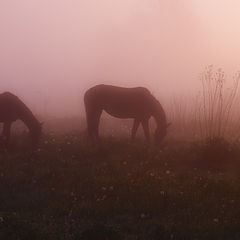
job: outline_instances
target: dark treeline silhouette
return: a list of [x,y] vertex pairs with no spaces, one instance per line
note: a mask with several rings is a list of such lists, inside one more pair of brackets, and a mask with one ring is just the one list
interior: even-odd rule
[[149,127],[149,120],[152,115],[156,121],[157,127],[154,136],[155,143],[160,143],[167,133],[167,128],[169,125],[166,120],[166,116],[164,111],[161,105],[157,99],[152,95],[148,89],[142,87],[130,88],[126,88],[107,85],[102,84],[93,87],[86,91],[84,98],[89,136],[92,141],[95,142],[99,139],[99,123],[101,114],[104,109],[108,114],[118,118],[130,118],[134,119],[132,130],[131,139],[134,140],[136,135],[137,130],[141,122],[144,132],[145,136],[148,142],[150,140]]
[[16,96],[9,92],[5,92],[1,94],[0,95],[0,120],[3,124],[3,140],[5,148],[8,148],[10,136],[11,126],[13,122],[19,119],[23,121],[26,126],[28,127],[30,136],[31,138],[31,145],[34,149],[37,145],[41,134],[41,125],[42,125],[36,118],[28,107]]

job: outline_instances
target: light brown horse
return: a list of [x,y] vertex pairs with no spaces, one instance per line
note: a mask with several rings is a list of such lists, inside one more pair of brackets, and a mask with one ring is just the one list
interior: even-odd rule
[[3,124],[3,134],[2,132],[5,147],[7,148],[9,144],[10,134],[11,127],[12,123],[18,119],[22,120],[27,127],[28,127],[30,136],[32,141],[31,142],[33,148],[35,148],[36,147],[40,137],[41,133],[42,124],[38,122],[38,121],[28,107],[16,96],[11,93],[7,92],[3,92],[5,93],[0,94],[0,120]]
[[98,85],[87,90],[84,96],[84,99],[89,136],[94,143],[99,137],[99,123],[101,114],[104,109],[108,114],[118,118],[133,118],[134,120],[132,130],[131,139],[134,140],[136,135],[137,130],[141,122],[144,132],[145,136],[148,142],[150,140],[149,127],[148,121],[152,115],[156,121],[157,127],[154,136],[155,144],[160,143],[167,133],[167,127],[171,124],[167,124],[166,120],[166,116],[164,111],[161,105],[151,93],[148,89],[141,87],[131,88],[127,88],[119,87],[108,85]]

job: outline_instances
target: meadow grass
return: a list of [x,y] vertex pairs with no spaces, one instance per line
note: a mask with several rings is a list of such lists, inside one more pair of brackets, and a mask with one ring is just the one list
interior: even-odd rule
[[36,152],[29,152],[23,140],[23,136],[15,137],[13,141],[12,153],[0,153],[0,239],[17,239],[21,240],[44,239],[48,240],[97,239],[186,239],[240,239],[240,146],[236,144],[231,144],[222,139],[200,142],[190,142],[167,140],[158,148],[147,146],[143,141],[139,140],[135,143],[129,143],[127,139],[118,139],[104,138],[100,147],[90,147],[83,138],[73,134],[60,136],[45,135],[39,148]]

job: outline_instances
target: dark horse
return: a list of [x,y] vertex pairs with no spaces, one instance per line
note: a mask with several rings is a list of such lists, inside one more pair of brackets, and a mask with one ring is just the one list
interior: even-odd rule
[[155,117],[157,128],[154,135],[155,143],[160,143],[167,133],[167,128],[169,125],[166,121],[166,116],[164,111],[161,105],[151,93],[148,89],[141,87],[131,88],[127,88],[119,87],[108,85],[98,85],[87,90],[84,96],[84,100],[86,112],[88,131],[89,136],[93,142],[97,140],[99,136],[98,134],[99,122],[102,111],[105,110],[109,114],[115,117],[120,118],[133,118],[134,120],[132,130],[131,139],[134,140],[140,123],[141,123],[147,140],[148,142],[150,140],[149,131],[149,125],[148,123],[151,116]]
[[5,147],[7,148],[9,144],[10,135],[10,131],[12,123],[18,119],[22,120],[28,128],[31,139],[32,147],[34,148],[36,147],[40,137],[41,133],[42,124],[38,122],[38,121],[28,107],[16,96],[11,93],[7,92],[3,92],[5,93],[0,94],[0,122],[3,122],[3,134],[2,132]]

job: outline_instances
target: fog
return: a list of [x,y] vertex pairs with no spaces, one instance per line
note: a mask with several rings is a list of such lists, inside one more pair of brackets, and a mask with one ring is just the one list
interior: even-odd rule
[[100,0],[43,0],[39,1],[25,0],[0,0],[0,30],[1,34],[0,49],[0,92],[9,91],[17,95],[22,99],[39,115],[58,116],[68,116],[81,115],[84,111],[82,96],[87,89],[96,84],[102,83],[129,87],[140,86],[145,86],[162,102],[168,102],[174,96],[187,96],[194,95],[200,86],[199,74],[203,71],[204,67],[210,64],[223,68],[230,77],[240,69],[240,30],[238,24],[240,20],[239,12],[240,4],[238,0],[204,0],[200,1],[186,0]]

